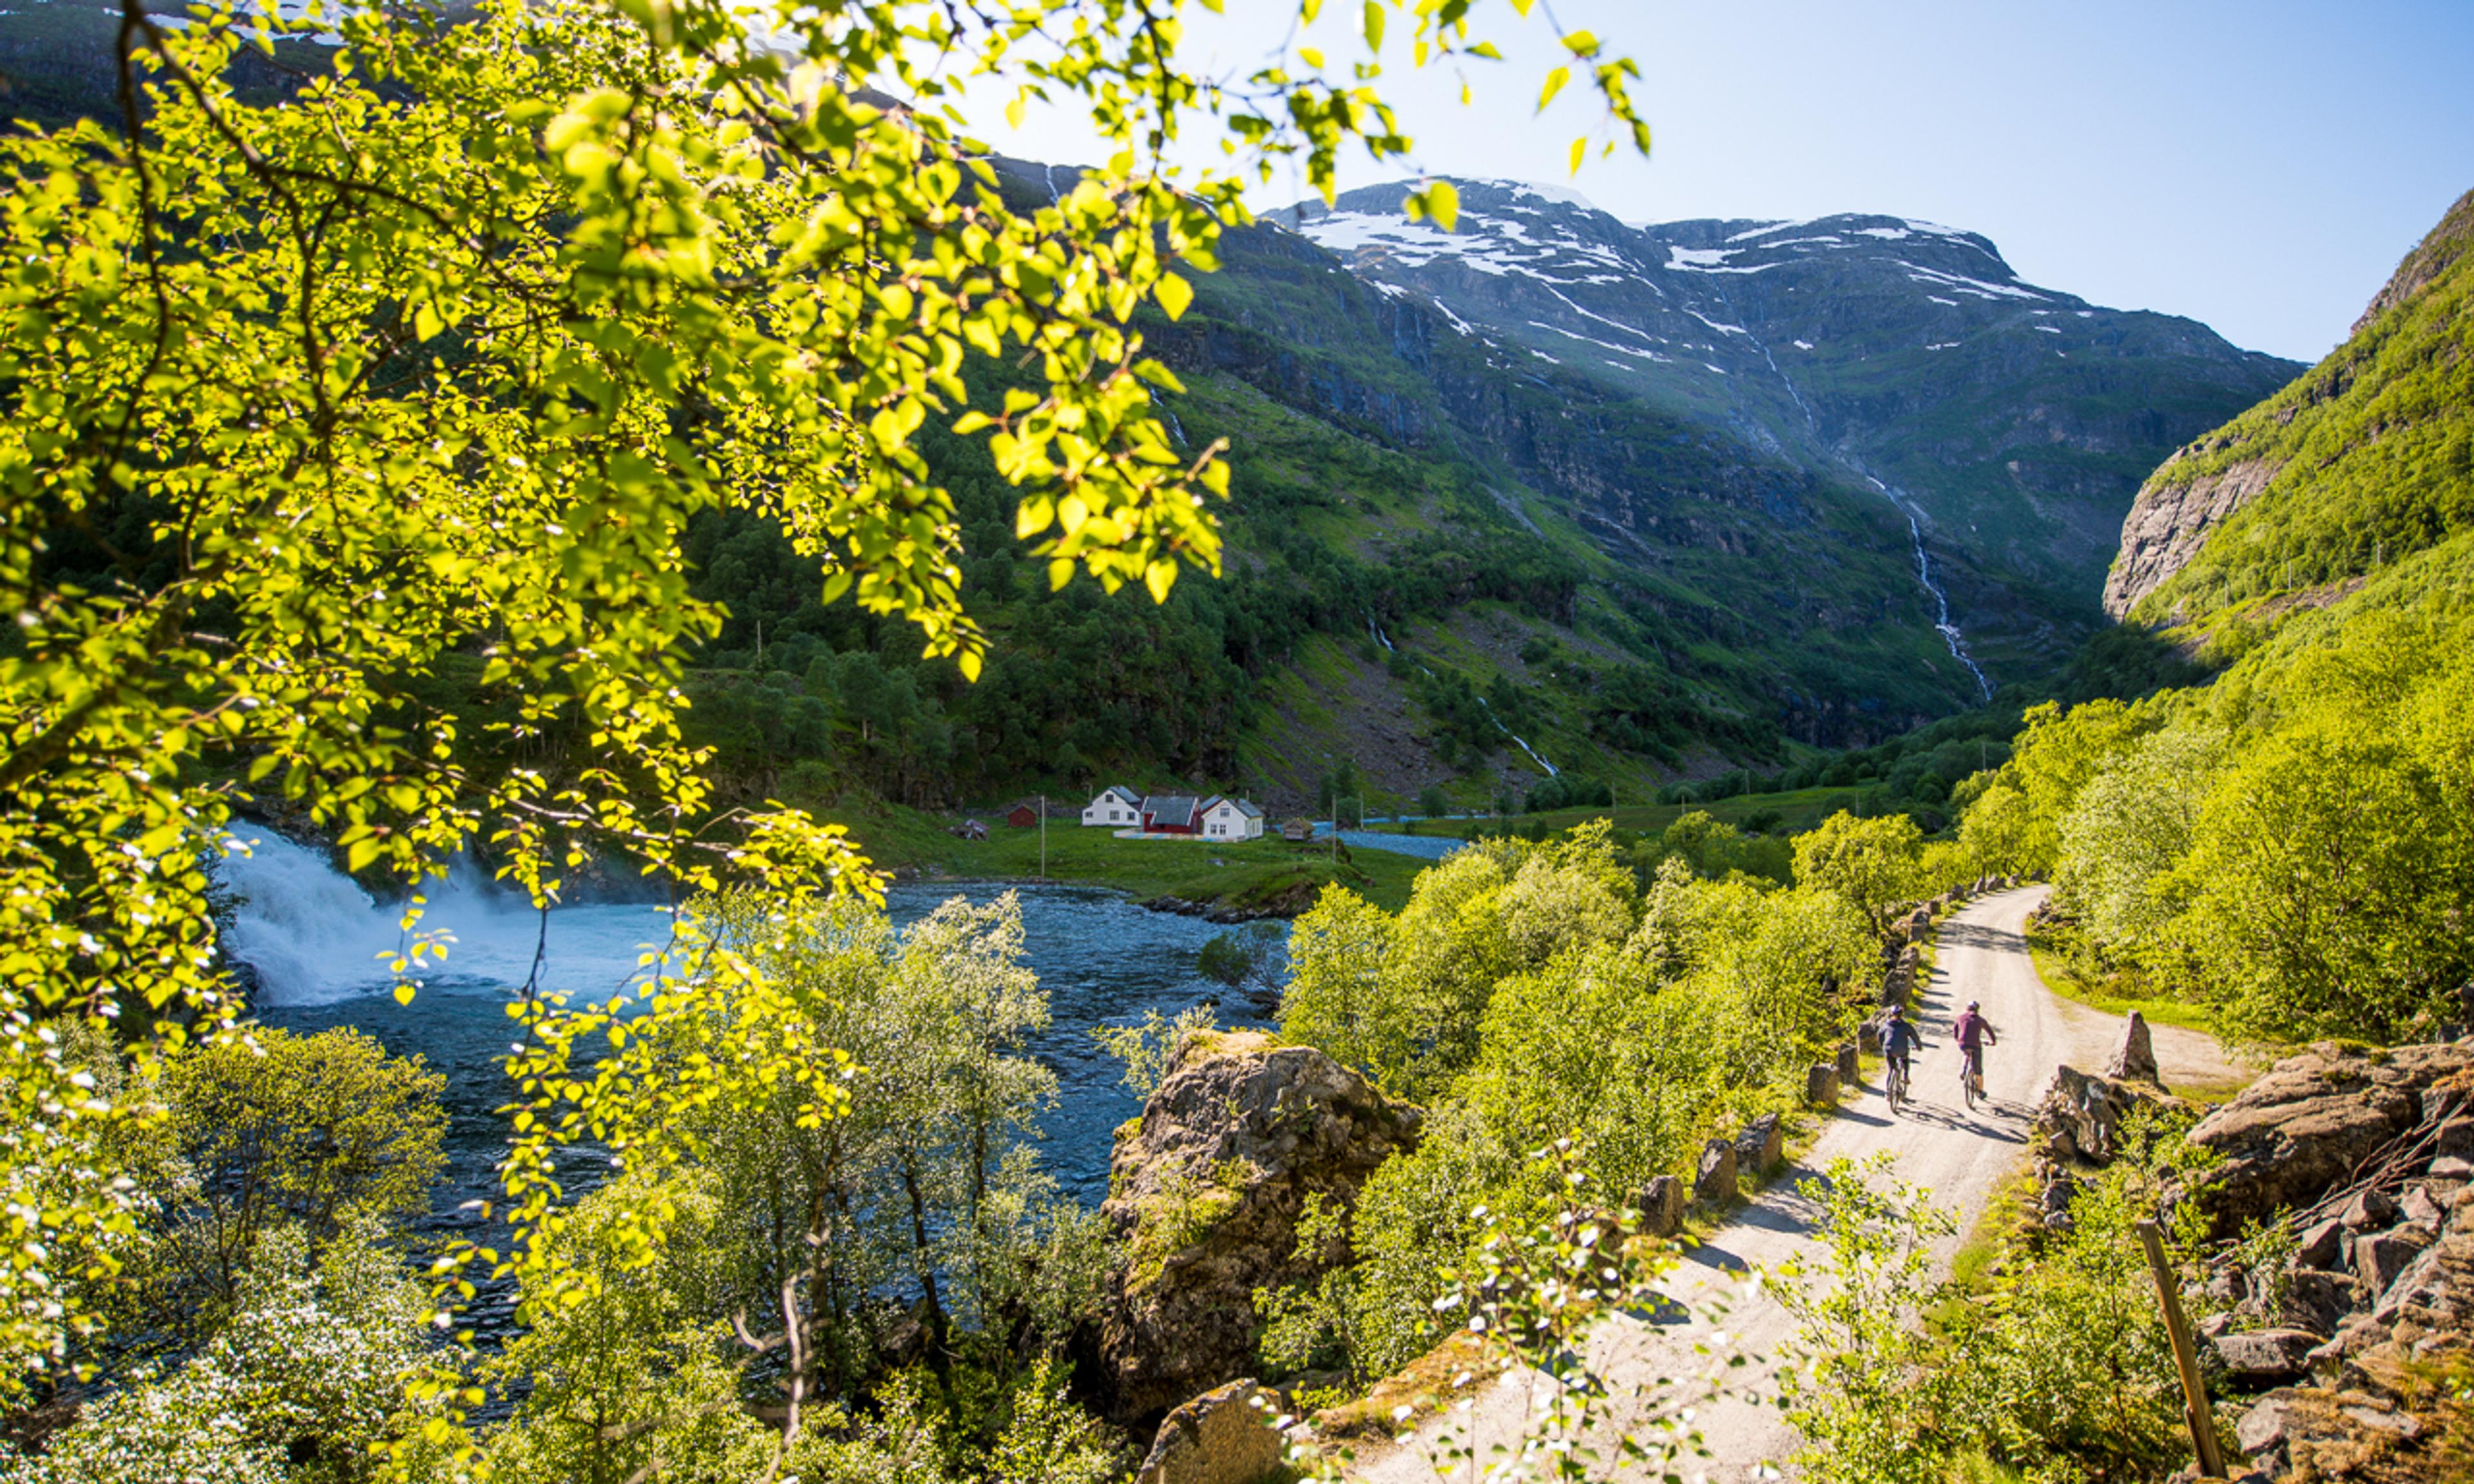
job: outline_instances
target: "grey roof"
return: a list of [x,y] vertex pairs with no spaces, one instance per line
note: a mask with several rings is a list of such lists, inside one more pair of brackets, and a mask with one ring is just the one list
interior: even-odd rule
[[1197,800],[1191,796],[1154,796],[1143,802],[1142,811],[1154,817],[1182,823],[1191,820],[1199,811]]
[[1243,799],[1229,801],[1244,817],[1259,819],[1265,817],[1265,811],[1250,802]]
[[1139,797],[1124,785],[1108,785],[1094,801],[1095,804],[1102,800],[1113,797],[1127,803],[1139,806],[1142,801]]

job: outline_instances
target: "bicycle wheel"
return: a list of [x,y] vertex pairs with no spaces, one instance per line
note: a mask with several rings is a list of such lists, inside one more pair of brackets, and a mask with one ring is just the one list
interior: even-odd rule
[[1962,1088],[1963,1099],[1967,1108],[1973,1110],[1978,1096],[1977,1073],[1972,1058],[1962,1058]]

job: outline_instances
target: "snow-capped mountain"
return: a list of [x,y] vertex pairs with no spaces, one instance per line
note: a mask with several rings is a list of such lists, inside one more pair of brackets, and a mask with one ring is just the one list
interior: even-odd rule
[[1754,449],[1880,494],[1916,521],[1926,548],[1969,569],[1960,589],[1990,582],[2012,592],[1953,589],[1963,629],[2091,621],[2123,512],[2154,461],[2221,408],[2244,405],[2292,375],[2292,363],[2239,350],[2195,321],[2098,307],[2070,294],[2023,282],[1985,236],[1896,216],[1851,214],[1790,222],[1697,220],[1628,226],[1569,190],[1503,181],[1458,181],[1461,208],[1454,232],[1404,217],[1399,186],[1369,187],[1274,218],[1334,254],[1381,293],[1431,308],[1505,368],[1547,368],[1725,432]]

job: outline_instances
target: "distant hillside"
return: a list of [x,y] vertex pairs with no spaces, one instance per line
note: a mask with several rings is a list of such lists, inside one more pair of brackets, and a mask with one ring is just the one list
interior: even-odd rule
[[2474,192],[2467,193],[2403,262],[2341,347],[2270,398],[2176,451],[2144,487],[2123,527],[2121,553],[2104,591],[2107,611],[2153,624],[2208,622],[2219,615],[2291,606],[2297,596],[2320,602],[2352,581],[2474,527]]

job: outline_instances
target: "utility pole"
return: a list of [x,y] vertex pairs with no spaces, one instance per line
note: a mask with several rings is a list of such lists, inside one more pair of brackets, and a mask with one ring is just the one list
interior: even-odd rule
[[1039,798],[1040,865],[1039,876],[1044,881],[1047,876],[1047,831],[1048,801],[1043,793]]

